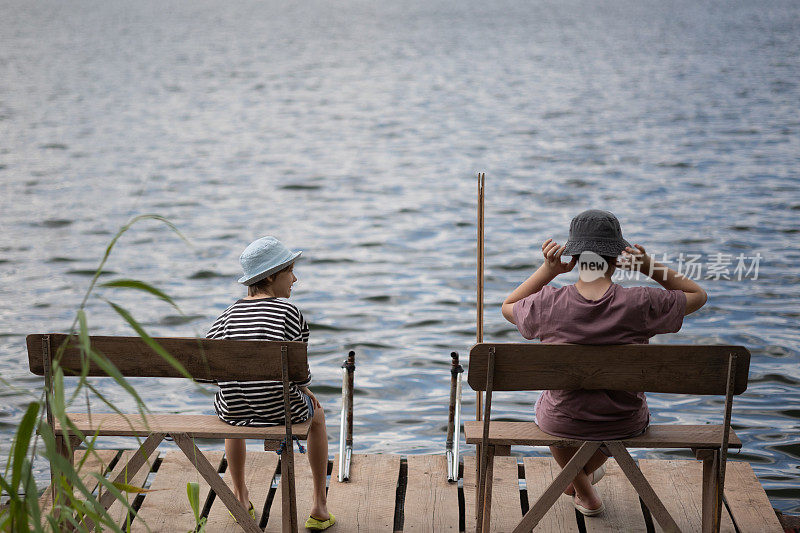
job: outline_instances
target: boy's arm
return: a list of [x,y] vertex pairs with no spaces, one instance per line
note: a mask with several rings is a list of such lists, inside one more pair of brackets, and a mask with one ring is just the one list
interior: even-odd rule
[[647,254],[642,246],[635,244],[635,248],[626,247],[627,254],[633,257],[633,262],[637,264],[639,270],[647,275],[667,290],[681,290],[686,296],[686,307],[683,315],[687,315],[701,308],[707,302],[707,294],[697,283],[668,267],[655,261]]
[[572,270],[577,263],[577,255],[568,263],[561,262],[561,256],[566,246],[559,246],[549,238],[542,246],[545,261],[531,276],[510,293],[502,305],[502,315],[510,322],[515,324],[513,313],[513,307],[516,302],[538,292],[558,275]]

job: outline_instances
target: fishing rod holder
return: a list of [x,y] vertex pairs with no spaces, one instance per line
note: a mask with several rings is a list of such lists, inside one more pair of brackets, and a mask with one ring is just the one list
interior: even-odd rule
[[451,352],[451,384],[446,449],[446,457],[448,477],[448,482],[458,482],[459,451],[460,432],[461,422],[461,405],[463,368],[459,363],[459,356],[457,352]]
[[340,427],[338,477],[339,482],[349,481],[352,455],[353,435],[353,389],[355,365],[355,351],[350,351],[347,358],[342,365],[342,406],[340,422]]

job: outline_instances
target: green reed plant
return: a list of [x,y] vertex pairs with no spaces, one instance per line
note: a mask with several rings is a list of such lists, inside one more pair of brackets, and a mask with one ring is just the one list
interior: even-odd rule
[[[73,339],[77,338],[83,363],[76,385],[69,396],[64,386],[64,372],[59,364],[67,344],[58,347],[52,359],[52,389],[43,391],[38,400],[29,404],[17,429],[5,469],[0,477],[0,492],[8,497],[7,503],[0,508],[0,531],[20,532],[71,531],[123,531],[93,495],[94,487],[111,493],[129,512],[133,511],[126,494],[147,492],[141,488],[125,483],[113,483],[98,472],[83,473],[85,462],[93,455],[99,460],[95,449],[96,435],[83,435],[66,415],[67,408],[84,394],[88,406],[90,392],[115,413],[122,414],[115,404],[87,379],[90,362],[97,365],[131,396],[140,414],[145,414],[148,410],[138,393],[113,364],[91,345],[85,308],[97,287],[118,290],[133,290],[147,293],[169,304],[181,312],[176,303],[162,291],[140,280],[120,279],[100,284],[99,279],[116,243],[132,226],[146,220],[153,220],[163,224],[182,239],[187,241],[174,224],[159,215],[148,214],[134,217],[118,231],[109,243],[77,311],[69,332]],[[188,378],[188,372],[148,334],[139,322],[122,306],[103,298],[106,303],[156,352]],[[87,445],[82,459],[73,465],[59,452],[53,431],[45,417],[48,402],[52,415],[64,430],[68,454],[73,452],[70,436],[76,437]],[[40,500],[34,478],[32,464],[38,455],[50,462],[52,481],[51,494]],[[199,502],[187,486],[188,494],[200,532],[204,529],[199,513]]]

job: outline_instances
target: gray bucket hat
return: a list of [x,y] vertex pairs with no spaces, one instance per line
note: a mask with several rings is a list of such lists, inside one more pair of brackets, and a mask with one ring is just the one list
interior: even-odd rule
[[286,267],[293,262],[301,255],[302,251],[293,252],[284,246],[276,237],[266,236],[255,241],[246,247],[240,257],[240,261],[244,274],[238,281],[243,284],[249,286]]
[[623,237],[618,219],[611,212],[600,210],[587,210],[573,218],[570,225],[569,237],[562,255],[575,256],[585,251],[591,251],[603,256],[617,257],[624,249],[630,245]]

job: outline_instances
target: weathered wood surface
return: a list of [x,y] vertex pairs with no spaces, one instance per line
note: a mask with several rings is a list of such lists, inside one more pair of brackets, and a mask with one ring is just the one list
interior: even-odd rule
[[[93,490],[97,487],[98,483],[94,477],[95,473],[102,475],[106,473],[108,466],[118,454],[118,450],[94,450],[86,459],[80,469],[80,478],[87,489]],[[52,507],[52,491],[49,485],[39,499],[40,508],[43,514],[49,512]],[[86,450],[76,450],[74,454],[75,467],[77,468],[86,455]],[[79,491],[76,489],[73,494],[80,495]]]
[[[273,452],[247,451],[245,467],[245,482],[248,488],[250,499],[256,511],[257,520],[259,520],[270,490],[271,483],[276,472],[278,464],[278,455]],[[241,533],[241,528],[237,525],[224,504],[219,498],[215,498],[208,516],[207,531],[225,533]],[[233,490],[232,479],[229,466],[224,474],[224,481]]]
[[[310,466],[307,454],[303,454],[295,453],[294,469],[297,510],[297,523],[302,530],[302,526],[310,515],[310,510],[313,503],[313,480]],[[282,493],[281,480],[278,485],[269,513],[269,521],[267,522],[266,531],[270,533],[281,533],[283,523],[282,510]],[[278,456],[273,452],[265,452],[270,453],[276,457]],[[334,514],[338,521],[338,513]]]
[[735,522],[741,532],[750,532],[779,533],[783,530],[764,490],[761,486],[750,465],[745,462],[732,462],[727,462],[724,492],[730,511]]
[[474,345],[470,352],[468,381],[473,390],[480,391],[486,390],[487,369],[489,348],[494,346],[495,352],[494,390],[602,389],[691,394],[726,394],[728,358],[731,353],[737,356],[734,395],[746,391],[750,356],[746,348],[739,346],[709,345],[630,345],[600,346],[530,343],[482,343]]
[[[196,438],[241,438],[270,440],[283,439],[285,435],[285,429],[283,425],[268,427],[233,426],[224,422],[214,415],[149,414],[144,421],[139,414],[120,415],[116,413],[68,413],[69,417],[80,431],[86,434],[97,434],[103,436],[146,436],[152,432],[170,433],[185,433]],[[305,441],[311,421],[307,421],[292,425],[293,435]],[[56,435],[61,432],[61,425],[56,420],[55,427]]]
[[[302,342],[270,341],[216,340],[199,338],[154,338],[156,342],[181,364],[193,379],[206,380],[281,380],[281,346],[287,346],[289,358],[289,379],[293,381],[304,381],[309,373],[307,358],[307,344]],[[104,336],[91,336],[90,341],[93,349],[108,358],[124,376],[137,377],[186,377],[138,337]],[[38,375],[45,375],[42,355],[43,334],[33,334],[26,337],[30,371]],[[75,337],[59,362],[65,373],[80,372],[84,363]],[[57,350],[68,337],[63,334],[49,334],[51,341],[51,353],[54,357]],[[102,368],[90,361],[88,365],[88,376],[109,376]]]
[[[492,480],[493,489],[492,496],[490,531],[495,532],[511,532],[522,518],[517,458],[499,456],[494,458],[494,464]],[[476,521],[475,496],[476,491],[475,474],[476,468],[474,456],[464,456],[463,484],[465,511],[465,532],[475,532]]]
[[[557,463],[552,458],[532,458],[528,457],[523,459],[529,506],[533,504],[545,491],[561,470]],[[575,512],[570,496],[562,495],[539,522],[534,531],[546,533],[567,533],[579,531]]]
[[[398,478],[401,474],[400,457],[392,455],[369,456],[357,454],[354,458],[351,483],[336,482],[337,469],[335,461],[328,496],[330,510],[338,517],[337,531],[393,531],[395,511],[403,507],[403,531],[457,531],[459,520],[457,485],[446,482],[446,467],[443,456],[408,456],[408,477],[400,480],[406,487],[404,502],[396,499]],[[132,525],[133,531],[146,531],[141,518],[146,518],[151,531],[170,533],[191,530],[194,520],[186,494],[186,482],[195,481],[201,484],[201,506],[205,503],[209,488],[181,451],[169,451],[157,472],[151,474],[153,492],[144,494],[144,502]],[[641,467],[656,492],[684,531],[699,531],[701,516],[701,487],[702,463],[694,460],[640,460]],[[780,526],[763,489],[747,462],[729,462],[726,476],[725,497],[740,531],[779,532]],[[606,505],[606,511],[598,517],[581,517],[587,532],[644,531],[644,516],[631,484],[611,458],[606,464],[607,474],[596,486]],[[511,531],[521,518],[518,457],[495,457],[491,531]],[[271,482],[277,470],[278,456],[272,452],[249,451],[245,474],[251,498],[259,516],[268,497]],[[530,506],[561,470],[551,458],[526,458],[521,459]],[[561,496],[534,531],[559,533],[578,530],[578,521],[569,496]],[[298,513],[301,524],[305,521],[311,496],[310,470],[305,456],[298,455],[296,463]],[[467,531],[474,531],[475,462],[473,456],[466,456],[464,471],[464,521]],[[219,498],[215,496],[208,518],[208,532],[237,532],[241,530],[233,521]],[[278,489],[271,504],[266,532],[280,531],[281,497]],[[101,462],[87,461],[83,477],[90,478],[90,471],[103,471],[118,451],[100,450]],[[125,450],[108,477],[116,474],[133,451]],[[735,531],[727,509],[723,514],[722,531]],[[139,487],[150,468],[146,465],[132,480]],[[221,452],[205,452],[213,465],[220,465]],[[120,502],[109,511],[121,522],[124,514]],[[78,450],[75,459],[80,460],[84,451]],[[230,474],[226,472],[225,481],[230,487]]]
[[[175,532],[190,531],[195,527],[194,515],[188,500],[186,488],[188,482],[198,482],[200,489],[200,506],[204,505],[209,492],[209,486],[184,454],[177,449],[166,453],[150,487],[153,492],[147,494],[132,524],[131,531]],[[223,451],[209,451],[204,453],[212,465],[219,467],[223,455]]]
[[[702,463],[694,460],[644,460],[639,460],[639,467],[677,524],[681,531],[701,531],[702,521]],[[733,533],[735,529],[727,510],[723,509],[720,531]],[[658,523],[654,523],[655,531],[663,531]]]
[[352,458],[349,482],[338,483],[338,453],[334,458],[334,465],[328,492],[328,508],[336,517],[338,531],[354,532],[393,531],[396,495],[401,459],[399,455],[375,455],[353,454]]
[[[137,487],[144,487],[147,478],[152,469],[153,465],[157,458],[159,452],[154,452],[145,464],[134,476],[123,478],[125,483]],[[127,518],[130,513],[130,511],[122,502],[115,500],[109,508],[108,512],[114,519],[115,523],[122,524]],[[112,471],[106,477],[112,481],[119,473],[123,471],[128,462],[136,451],[134,450],[124,450],[119,460]],[[133,503],[137,494],[128,494],[128,504]]]
[[408,457],[408,473],[404,507],[404,531],[425,532],[459,532],[459,513],[458,488],[456,483],[448,483],[447,478],[447,465],[445,455],[414,455]]
[[[722,425],[651,425],[645,433],[639,436],[622,440],[624,446],[634,448],[719,448],[722,431]],[[531,446],[579,446],[583,441],[559,437],[547,434],[533,422],[519,422],[491,421],[489,429],[489,444]],[[464,421],[465,436],[467,444],[479,444],[482,438],[483,422],[473,421]],[[741,442],[732,430],[730,436],[730,448],[741,448]]]
[[604,464],[605,476],[595,486],[605,505],[606,509],[602,516],[592,517],[584,517],[587,533],[607,533],[621,531],[634,533],[647,531],[646,525],[639,498],[631,483],[627,478],[614,459],[610,459]]

